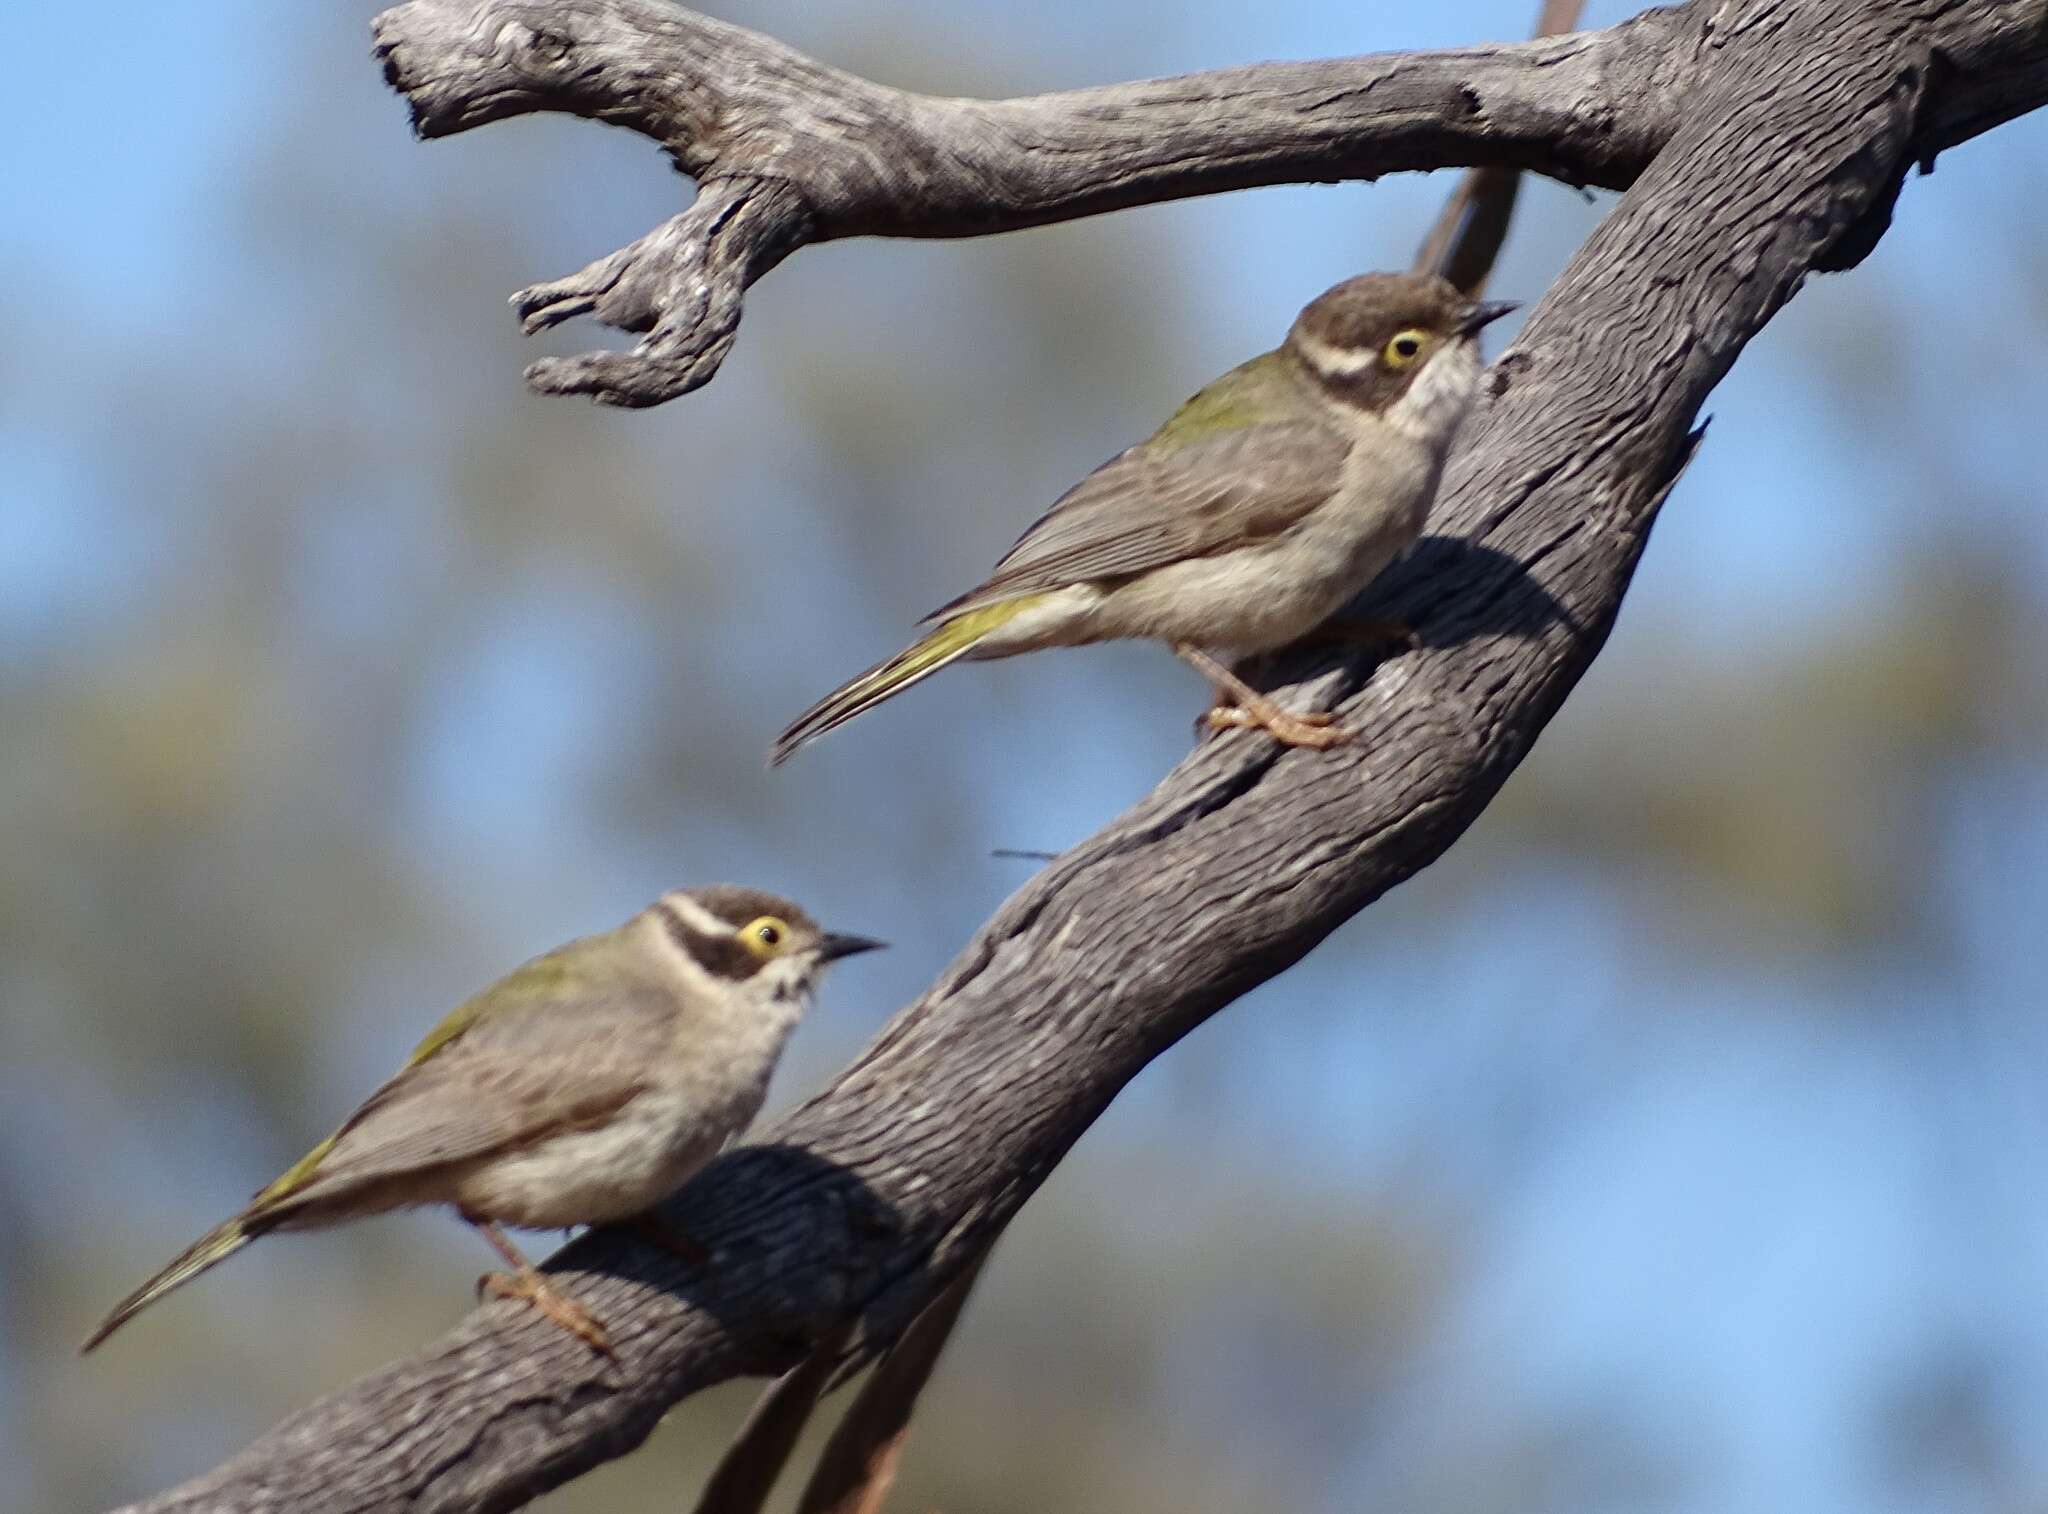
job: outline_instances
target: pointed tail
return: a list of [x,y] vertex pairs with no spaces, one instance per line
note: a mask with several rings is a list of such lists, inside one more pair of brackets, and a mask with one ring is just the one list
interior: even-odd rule
[[201,1238],[114,1308],[80,1347],[80,1355],[91,1352],[118,1328],[150,1304],[236,1252],[268,1228],[244,1214],[224,1222]]
[[978,642],[1036,602],[1035,596],[989,604],[948,619],[923,639],[833,691],[804,712],[776,740],[770,752],[770,766],[778,766],[800,747],[934,673],[970,651]]

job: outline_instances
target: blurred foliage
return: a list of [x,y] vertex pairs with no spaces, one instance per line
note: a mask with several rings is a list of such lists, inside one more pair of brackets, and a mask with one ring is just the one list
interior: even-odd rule
[[[760,758],[778,724],[981,570],[1044,503],[1354,267],[1405,261],[1441,183],[1227,196],[981,243],[837,245],[803,255],[763,284],[717,383],[660,412],[623,416],[523,393],[522,362],[591,341],[588,329],[521,343],[501,296],[633,238],[687,191],[639,141],[572,122],[513,122],[449,143],[416,146],[365,56],[361,20],[244,10],[229,29],[257,88],[168,23],[129,40],[191,65],[157,72],[162,133],[132,142],[49,80],[37,191],[0,253],[20,300],[0,363],[0,1108],[0,1447],[16,1509],[76,1509],[137,1495],[207,1467],[292,1409],[456,1318],[486,1257],[458,1227],[424,1215],[265,1244],[148,1315],[86,1365],[70,1349],[103,1307],[325,1131],[444,1006],[520,958],[685,881],[744,877],[899,944],[837,985],[777,1087],[786,1100],[828,1077],[1022,876],[992,846],[1056,847],[1098,825],[1183,751],[1200,690],[1156,651],[1109,648],[951,673],[770,776]],[[2038,1088],[2048,542],[2037,508],[2045,266],[2010,193],[2041,176],[2027,122],[1942,161],[1870,266],[1804,294],[1724,386],[1707,450],[1668,508],[1610,647],[1491,813],[1449,857],[1148,1071],[1062,1168],[1006,1240],[928,1396],[895,1506],[905,1510],[1641,1510],[1711,1506],[2021,1510],[2048,1500],[2037,1174],[2048,1132]],[[999,92],[1258,56],[1237,12],[1103,7],[1056,29],[996,6],[941,14],[911,0],[846,15],[768,2],[737,13],[849,67],[935,88]],[[546,1500],[556,1510],[683,1508],[752,1394],[741,1384],[686,1405],[643,1451]],[[1260,23],[1319,52],[1520,33],[1526,7],[1499,2],[1393,32],[1313,5]],[[1605,207],[1535,185],[1496,289],[1534,295]],[[1959,306],[1942,289],[1965,266],[1988,294]]]
[[1673,935],[1687,933],[1702,910],[1728,915],[1754,950],[1820,952],[1902,944],[1921,952],[1941,950],[1943,922],[1931,916],[1922,860],[1935,848],[1944,786],[1982,754],[2037,751],[2048,736],[2048,693],[2035,675],[2043,630],[2036,589],[2015,579],[2011,562],[1965,544],[1959,550],[1908,555],[1933,564],[1932,574],[1905,572],[1881,596],[1817,638],[1792,640],[1738,666],[1715,665],[1688,642],[1661,637],[1618,654],[1630,664],[1626,710],[1616,691],[1601,701],[1603,721],[1567,723],[1553,748],[1509,789],[1497,815],[1531,843],[1596,858],[1603,867],[1678,881]]

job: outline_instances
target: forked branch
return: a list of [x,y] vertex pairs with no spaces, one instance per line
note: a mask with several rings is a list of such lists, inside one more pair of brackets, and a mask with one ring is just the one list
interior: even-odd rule
[[639,241],[566,278],[524,289],[513,300],[529,334],[583,313],[644,338],[632,351],[538,360],[527,372],[535,388],[632,406],[658,404],[707,382],[733,341],[746,288],[801,244],[855,235],[950,237],[992,233],[1188,195],[1300,180],[1368,179],[1391,171],[1471,164],[1521,167],[1575,183],[1625,187],[1667,136],[1676,95],[1667,76],[1678,23],[1661,11],[1603,32],[1492,47],[1257,66],[1009,100],[939,98],[886,87],[820,64],[763,35],[655,0],[412,0],[376,18],[377,51],[423,137],[443,136],[515,114],[556,110],[628,127],[655,140],[701,188],[695,204]]
[[[847,236],[961,237],[1004,231],[1157,201],[1267,184],[1373,178],[1390,172],[1466,165],[1524,169],[1577,185],[1626,188],[1665,144],[1729,36],[1738,7],[1712,0],[1652,11],[1601,31],[1463,49],[1259,65],[999,101],[937,97],[888,87],[822,64],[764,35],[656,0],[409,0],[375,19],[376,51],[423,137],[441,137],[521,113],[559,111],[630,128],[656,141],[699,186],[697,201],[643,238],[572,275],[519,291],[513,302],[529,334],[582,314],[642,338],[631,350],[536,360],[526,372],[534,388],[625,406],[656,405],[708,382],[733,343],[746,289],[800,245]],[[1985,4],[1926,19],[1923,39],[1966,86],[1944,93],[1922,124],[1914,154],[1923,158],[2037,101],[2048,52],[2033,4]]]
[[[141,1507],[153,1511],[506,1510],[637,1444],[678,1400],[733,1375],[779,1373],[852,1325],[856,1352],[894,1339],[1000,1231],[1115,1094],[1161,1050],[1442,853],[1484,809],[1594,657],[1613,621],[1656,513],[1692,448],[1697,409],[1751,339],[1814,270],[1849,263],[1878,236],[1911,163],[2048,97],[2048,0],[1700,0],[1633,25],[1675,48],[1644,76],[1678,86],[1647,106],[1663,144],[1495,366],[1446,481],[1429,537],[1358,610],[1407,619],[1425,645],[1380,664],[1303,651],[1283,672],[1303,680],[1288,700],[1336,706],[1372,740],[1326,753],[1283,751],[1253,733],[1205,742],[1139,804],[1019,889],[940,977],[831,1087],[701,1173],[675,1200],[675,1219],[715,1251],[702,1270],[613,1231],[579,1239],[552,1264],[610,1326],[620,1355],[608,1361],[512,1305],[485,1306],[440,1341],[297,1414],[226,1465]],[[735,123],[668,70],[735,32],[637,0],[538,7],[417,0],[408,13],[471,17],[484,60],[462,73],[434,47],[398,66],[434,131],[552,103],[633,124],[655,109],[690,117],[685,167],[710,166]],[[1101,91],[1009,106],[1051,112],[1045,135],[1012,144],[1042,175],[989,183],[995,218],[1131,204],[1144,153],[1093,159],[1098,195],[1080,195],[1056,125],[1085,122],[1084,98],[1114,136],[1128,129]],[[587,42],[504,18],[547,14],[650,41],[632,99],[613,92],[619,76],[565,67]],[[752,85],[778,68],[808,77],[837,108],[871,90],[775,49],[738,74]],[[909,229],[903,221],[832,222],[804,165],[774,178],[835,232]],[[1200,88],[1185,82],[1129,87],[1169,121]],[[1234,109],[1211,100],[1186,129],[1220,143],[1235,136]],[[1248,104],[1246,140],[1272,142]],[[746,91],[722,74],[720,109]],[[947,178],[945,162],[902,181]]]

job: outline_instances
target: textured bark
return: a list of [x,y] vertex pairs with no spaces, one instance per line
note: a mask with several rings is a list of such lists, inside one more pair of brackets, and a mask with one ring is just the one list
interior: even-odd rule
[[[763,1393],[708,1479],[692,1514],[759,1514],[790,1458],[818,1400],[828,1390],[839,1361],[833,1348],[818,1350],[774,1382]],[[909,1340],[915,1328],[903,1337]]]
[[[1486,165],[1527,169],[1576,184],[1626,188],[1684,120],[1702,75],[1749,22],[1741,5],[1697,0],[1599,31],[1516,44],[1251,67],[1010,100],[939,98],[888,88],[821,64],[757,33],[652,0],[410,0],[376,19],[377,51],[422,136],[443,136],[515,114],[557,110],[625,126],[657,140],[701,188],[693,205],[624,250],[512,297],[529,334],[582,314],[645,336],[633,350],[541,359],[526,370],[534,388],[636,407],[661,403],[708,381],[731,346],[747,288],[799,245],[846,235],[963,236],[1001,231],[1177,197],[1280,182],[1373,178],[1388,171]],[[1923,157],[2038,102],[2048,50],[2032,3],[1933,6],[1916,30],[1923,64],[1938,54],[1968,82],[1935,94],[1914,146]],[[1832,39],[1813,37],[1817,61],[1831,57]]]
[[[1483,293],[1511,223],[1522,176],[1516,169],[1479,165],[1463,175],[1424,242],[1413,265],[1417,271],[1436,273],[1474,297]],[[1539,39],[1572,32],[1583,10],[1583,0],[1544,0],[1534,35]]]
[[[1325,177],[1486,158],[1633,187],[1567,268],[1494,370],[1448,475],[1433,530],[1360,609],[1408,618],[1425,646],[1379,665],[1303,653],[1284,664],[1296,704],[1338,705],[1371,739],[1330,753],[1283,750],[1242,732],[1201,745],[1152,795],[1029,881],[833,1085],[695,1179],[674,1202],[676,1218],[717,1252],[706,1272],[610,1231],[576,1241],[554,1263],[612,1329],[620,1357],[608,1363],[516,1305],[486,1305],[440,1341],[299,1413],[217,1470],[142,1507],[154,1510],[508,1509],[640,1441],[677,1400],[732,1375],[779,1373],[852,1321],[868,1347],[888,1342],[992,1239],[1109,1101],[1151,1058],[1240,993],[1282,970],[1362,907],[1439,856],[1494,795],[1602,645],[1661,503],[1690,452],[1697,406],[1811,270],[1849,265],[1876,241],[1912,162],[2038,103],[2048,91],[2048,0],[1699,0],[1597,36],[1429,57],[1292,65],[1002,104],[921,101],[835,74],[748,34],[634,0],[537,6],[417,0],[380,23],[386,56],[429,133],[549,106],[639,126],[669,121],[684,166],[711,169],[774,138],[795,156],[759,182],[714,177],[704,196],[797,242],[857,230],[959,234],[1276,177]],[[756,115],[762,98],[833,127],[825,162],[795,161],[827,145]],[[891,110],[910,124],[879,153],[869,133]],[[890,175],[919,142],[930,151],[912,172]],[[1476,108],[1451,76],[1481,77]]]
[[796,1514],[879,1514],[890,1490],[915,1408],[990,1253],[983,1251],[962,1267],[943,1291],[910,1323],[880,1361],[831,1436],[798,1503]]

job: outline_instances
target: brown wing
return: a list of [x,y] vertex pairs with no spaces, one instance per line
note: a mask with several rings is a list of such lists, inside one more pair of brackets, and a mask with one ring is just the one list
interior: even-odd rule
[[1023,534],[983,584],[925,617],[935,621],[991,603],[1080,583],[1125,577],[1163,564],[1209,555],[1235,543],[1278,535],[1326,500],[1339,484],[1347,447],[1340,435],[1312,422],[1254,424],[1188,443],[1149,442],[1118,455],[1077,484]]
[[407,1068],[373,1093],[308,1166],[259,1198],[257,1206],[275,1211],[340,1201],[369,1188],[528,1143],[546,1135],[601,1123],[646,1088],[649,1069],[660,1064],[673,1047],[676,1002],[661,989],[620,986],[574,1004],[536,999],[514,1004],[483,1018],[425,1060]]

